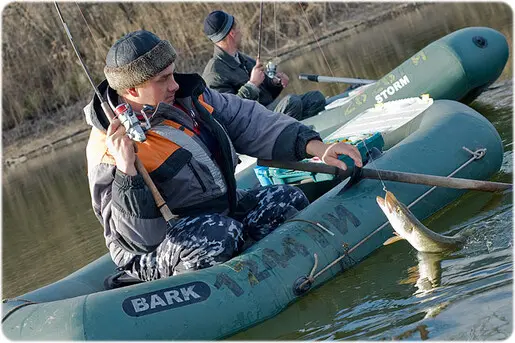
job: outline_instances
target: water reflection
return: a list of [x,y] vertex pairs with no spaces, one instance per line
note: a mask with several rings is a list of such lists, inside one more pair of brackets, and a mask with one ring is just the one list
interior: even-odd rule
[[8,171],[3,175],[3,269],[3,297],[11,297],[44,285],[76,270],[104,253],[105,249],[100,224],[92,213],[85,168],[84,145],[79,144],[22,164],[16,167],[16,172]]
[[400,284],[414,284],[417,290],[414,294],[416,295],[420,293],[425,294],[429,292],[435,288],[440,286],[442,273],[441,262],[445,257],[443,253],[426,253],[418,252],[417,255],[418,265],[409,269],[408,271],[409,275],[407,279],[401,281]]

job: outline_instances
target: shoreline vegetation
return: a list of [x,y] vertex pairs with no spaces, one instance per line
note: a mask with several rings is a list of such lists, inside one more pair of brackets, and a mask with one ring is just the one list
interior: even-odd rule
[[[11,3],[3,10],[3,105],[2,126],[3,166],[8,167],[71,144],[88,139],[89,126],[84,122],[82,109],[93,93],[90,85],[64,32],[52,4],[44,3]],[[241,22],[244,38],[242,50],[250,55],[257,50],[257,43],[259,20],[259,3],[175,3],[163,4],[153,3],[71,4],[63,3],[60,8],[93,79],[98,82],[103,79],[103,67],[105,55],[111,44],[124,33],[139,29],[147,29],[172,42],[178,51],[177,69],[183,72],[202,73],[205,64],[212,54],[212,44],[202,35],[203,19],[211,10],[221,9],[233,14]],[[342,38],[355,32],[427,5],[419,3],[264,3],[262,55],[277,56],[276,64]],[[181,13],[181,20],[167,26],[151,25],[144,18],[152,11],[160,12],[157,22],[178,19],[173,13]],[[25,42],[23,49],[20,42]],[[19,66],[19,61],[26,62]]]

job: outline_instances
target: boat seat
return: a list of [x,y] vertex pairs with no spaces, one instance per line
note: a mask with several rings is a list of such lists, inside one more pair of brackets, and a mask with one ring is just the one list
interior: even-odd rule
[[104,288],[107,290],[128,286],[144,282],[142,280],[135,278],[129,275],[124,271],[117,270],[112,274],[105,278],[104,283]]

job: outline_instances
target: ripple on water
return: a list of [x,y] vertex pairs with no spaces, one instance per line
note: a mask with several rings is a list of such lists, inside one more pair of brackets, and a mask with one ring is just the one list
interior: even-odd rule
[[[313,340],[358,339],[418,339],[422,338],[439,339],[505,339],[511,330],[511,304],[512,300],[511,287],[513,277],[512,250],[512,204],[508,203],[482,213],[454,227],[449,231],[461,231],[467,228],[472,234],[462,250],[441,259],[441,278],[439,286],[424,292],[418,292],[414,284],[398,285],[412,289],[406,294],[400,293],[392,294],[385,288],[382,294],[379,290],[372,296],[368,296],[348,307],[342,308],[335,313],[332,322],[310,327],[302,332],[301,339]],[[463,310],[467,311],[466,320],[453,317]]]
[[507,143],[507,148],[503,155],[503,161],[501,166],[500,173],[510,174],[510,177],[512,173],[513,175],[513,144],[512,142],[508,144]]

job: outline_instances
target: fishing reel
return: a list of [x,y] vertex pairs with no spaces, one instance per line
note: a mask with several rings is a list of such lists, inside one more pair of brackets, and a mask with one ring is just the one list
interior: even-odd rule
[[[128,103],[124,103],[117,105],[114,112],[123,124],[130,139],[139,142],[144,142],[146,138],[145,132],[149,130],[151,127],[147,112],[153,111],[155,107],[148,105],[144,105],[141,111],[141,119],[136,115]],[[140,120],[140,119],[144,120],[143,125]]]
[[272,79],[276,78],[277,68],[276,64],[275,64],[271,61],[270,61],[266,64],[265,68],[265,72],[268,77]]

